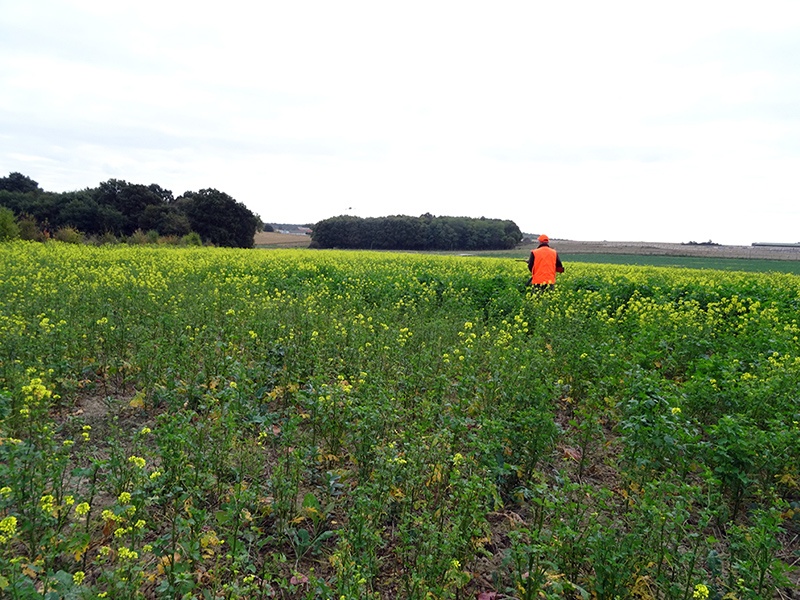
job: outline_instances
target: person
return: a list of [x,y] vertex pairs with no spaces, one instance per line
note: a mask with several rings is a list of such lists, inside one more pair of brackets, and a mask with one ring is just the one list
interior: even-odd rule
[[543,234],[538,237],[539,244],[537,248],[531,251],[528,261],[528,267],[531,272],[531,285],[540,290],[553,288],[556,280],[556,273],[564,273],[564,268],[558,255],[557,251],[549,246],[549,237]]

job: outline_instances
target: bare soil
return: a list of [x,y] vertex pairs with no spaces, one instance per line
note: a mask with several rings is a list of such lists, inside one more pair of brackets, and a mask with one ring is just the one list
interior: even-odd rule
[[680,256],[690,256],[706,258],[732,258],[755,259],[791,260],[800,260],[800,247],[794,246],[742,246],[720,245],[664,243],[640,242],[599,241],[579,241],[551,239],[550,245],[563,254],[616,254]]
[[255,247],[291,248],[307,248],[311,242],[311,238],[309,235],[291,234],[287,234],[275,232],[256,232],[254,239]]

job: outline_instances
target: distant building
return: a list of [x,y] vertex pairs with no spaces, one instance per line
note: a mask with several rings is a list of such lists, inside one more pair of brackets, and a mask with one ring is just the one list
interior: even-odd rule
[[771,243],[767,242],[761,243],[756,242],[751,244],[752,246],[765,247],[779,247],[796,248],[800,248],[800,243]]
[[313,232],[309,227],[298,225],[277,224],[273,225],[276,232],[284,234],[299,235],[309,235]]

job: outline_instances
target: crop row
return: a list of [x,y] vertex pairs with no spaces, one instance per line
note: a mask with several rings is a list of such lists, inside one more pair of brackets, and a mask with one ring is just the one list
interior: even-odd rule
[[0,592],[9,598],[681,598],[771,598],[796,585],[800,507],[800,324],[800,278],[791,275],[571,264],[553,292],[535,294],[525,284],[525,265],[511,260],[360,252],[291,250],[257,251],[13,243],[0,247]]

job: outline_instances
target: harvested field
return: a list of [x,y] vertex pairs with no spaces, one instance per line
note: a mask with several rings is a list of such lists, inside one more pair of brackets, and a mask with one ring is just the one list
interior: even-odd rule
[[787,260],[800,260],[800,247],[760,246],[738,246],[639,242],[589,241],[551,240],[551,245],[563,254],[625,254],[655,256],[689,256],[707,258],[733,258]]
[[254,242],[256,247],[293,248],[304,248],[308,247],[311,241],[311,237],[307,235],[289,234],[274,232],[256,232]]

